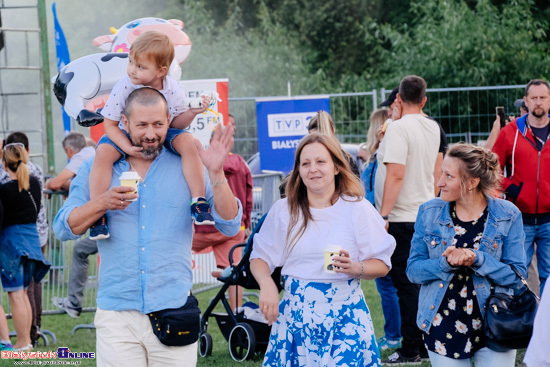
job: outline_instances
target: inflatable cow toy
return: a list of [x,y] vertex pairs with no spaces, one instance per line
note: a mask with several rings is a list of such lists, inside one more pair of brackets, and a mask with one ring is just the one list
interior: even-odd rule
[[105,104],[114,85],[125,75],[128,61],[128,52],[132,43],[140,34],[150,30],[156,30],[168,35],[174,44],[175,50],[175,58],[169,70],[169,75],[177,80],[181,79],[181,70],[180,66],[189,56],[191,48],[191,41],[183,30],[183,23],[179,20],[166,20],[158,18],[141,18],[130,22],[116,30],[113,35],[106,35],[95,38],[93,44],[110,53],[101,53],[88,55],[73,61],[66,65],[54,79],[53,91],[57,99],[64,107],[67,114],[73,118],[82,126],[93,126],[103,122],[103,117],[98,112]]

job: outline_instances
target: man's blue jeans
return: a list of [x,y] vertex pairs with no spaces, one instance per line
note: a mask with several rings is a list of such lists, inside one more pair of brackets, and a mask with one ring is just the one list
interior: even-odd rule
[[525,248],[527,259],[527,268],[530,265],[534,251],[534,242],[537,246],[536,253],[540,284],[540,294],[542,294],[545,282],[550,272],[550,223],[546,223],[539,225],[530,225],[524,224],[525,240],[524,246]]
[[401,321],[399,303],[399,299],[397,295],[397,291],[393,284],[393,283],[389,274],[383,277],[375,279],[376,286],[381,298],[382,309],[385,320],[384,329],[386,339],[391,340],[401,340],[401,335],[400,329],[401,327]]

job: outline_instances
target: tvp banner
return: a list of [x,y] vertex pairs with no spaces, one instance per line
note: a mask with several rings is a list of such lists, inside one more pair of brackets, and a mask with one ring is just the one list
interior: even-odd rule
[[202,93],[213,91],[218,93],[221,100],[216,102],[212,108],[206,111],[206,113],[196,115],[188,129],[193,135],[197,139],[202,143],[205,148],[209,147],[209,143],[212,132],[220,122],[223,126],[228,120],[228,79],[204,79],[200,80],[182,80],[180,82],[188,98],[200,98]]
[[320,110],[324,110],[330,113],[330,102],[328,96],[305,96],[296,98],[280,99],[256,99],[257,130],[259,150],[261,159],[260,166],[262,170],[269,170],[282,171],[286,174],[293,169],[294,156],[296,148],[301,140],[308,132],[309,120]]

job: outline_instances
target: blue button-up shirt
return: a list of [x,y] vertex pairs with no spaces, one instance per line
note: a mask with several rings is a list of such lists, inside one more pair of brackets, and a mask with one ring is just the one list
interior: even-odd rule
[[[107,211],[107,217],[110,234],[109,239],[97,241],[101,260],[97,304],[99,308],[109,310],[137,310],[144,314],[163,309],[180,307],[186,302],[188,293],[192,285],[192,261],[191,257],[192,227],[190,208],[191,198],[189,189],[182,173],[180,157],[163,149],[160,155],[152,162],[145,178],[138,186],[139,198],[124,210]],[[72,210],[86,203],[89,199],[89,177],[92,161],[90,160],[83,164],[71,185],[69,197],[56,216],[53,227],[56,236],[62,240],[75,239],[79,237],[72,232],[67,221]],[[237,200],[239,207],[237,216],[232,220],[223,220],[215,211],[212,190],[206,173],[206,197],[211,205],[213,216],[218,230],[228,236],[233,236],[239,232],[242,213],[241,203]],[[119,175],[130,169],[128,162],[123,159],[114,164],[111,187],[120,185]]]

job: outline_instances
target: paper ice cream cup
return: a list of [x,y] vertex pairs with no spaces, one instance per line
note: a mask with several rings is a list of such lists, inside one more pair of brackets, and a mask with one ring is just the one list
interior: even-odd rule
[[324,250],[324,270],[325,272],[334,274],[337,273],[333,270],[337,267],[334,267],[332,260],[333,256],[339,256],[341,252],[341,247],[336,245],[327,245],[325,249]]
[[[140,177],[138,173],[134,171],[126,171],[121,174],[120,179],[120,185],[123,186],[134,187],[135,191],[130,193],[134,193],[137,194],[138,192],[138,183],[140,179]],[[137,199],[125,199],[128,201],[134,201]]]

